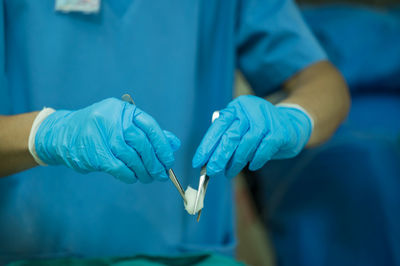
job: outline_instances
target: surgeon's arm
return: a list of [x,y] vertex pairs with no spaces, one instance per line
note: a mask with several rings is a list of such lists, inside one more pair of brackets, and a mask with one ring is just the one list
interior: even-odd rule
[[223,173],[228,177],[234,177],[248,164],[250,170],[258,170],[270,160],[292,158],[298,154],[306,144],[310,146],[320,144],[330,137],[348,113],[350,102],[346,84],[336,69],[328,61],[319,61],[296,74],[282,85],[283,89],[288,95],[280,104],[276,105],[260,97],[249,95],[241,96],[235,99],[224,109],[220,111],[220,116],[210,127],[197,150],[192,163],[195,168],[199,167],[207,163],[207,174],[211,176]]
[[305,23],[293,0],[244,0],[240,2],[237,32],[237,41],[238,67],[246,78],[256,95],[264,97],[277,88],[282,88],[288,95],[280,104],[276,105],[260,97],[248,95],[238,97],[220,112],[220,116],[210,127],[199,146],[192,161],[193,168],[207,164],[207,174],[211,176],[222,173],[229,177],[234,177],[247,165],[250,170],[258,170],[270,160],[292,158],[300,153],[304,146],[311,146],[319,144],[328,139],[334,132],[349,110],[349,97],[346,84],[335,68],[326,60],[327,56]]
[[36,166],[37,164],[31,155],[28,149],[28,139],[33,122],[38,113],[39,112],[32,112],[18,115],[8,116],[1,115],[0,118],[0,177],[6,176],[16,172],[22,171]]
[[[126,183],[161,181],[168,180],[167,172],[172,166],[174,162],[174,152],[180,148],[180,140],[172,133],[161,128],[155,119],[134,105],[115,98],[108,98],[81,109],[75,110],[54,110],[50,108],[45,108],[39,113],[24,114],[19,116],[0,117],[0,143],[0,176],[8,175],[31,167],[35,165],[32,158],[41,165],[64,165],[81,173],[85,173],[101,171],[109,174]],[[28,147],[29,139],[33,140]]]
[[310,66],[301,71],[283,84],[283,89],[287,94],[287,98],[281,103],[292,103],[300,105],[310,114],[314,121],[314,128],[311,136],[306,146],[315,146],[329,139],[343,120],[347,115],[350,107],[350,98],[346,84],[342,76],[330,62],[326,61],[321,61]]

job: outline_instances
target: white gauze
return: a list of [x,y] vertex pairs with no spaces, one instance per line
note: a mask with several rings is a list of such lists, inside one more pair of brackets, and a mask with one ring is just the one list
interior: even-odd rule
[[186,210],[189,214],[194,215],[198,212],[203,208],[204,194],[205,193],[200,193],[198,204],[196,210],[194,209],[195,207],[195,203],[197,192],[197,190],[192,188],[189,186],[188,186],[185,192],[186,203],[184,204]]

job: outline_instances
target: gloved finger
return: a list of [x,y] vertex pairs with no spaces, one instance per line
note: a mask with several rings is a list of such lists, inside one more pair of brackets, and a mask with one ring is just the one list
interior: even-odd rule
[[192,161],[192,165],[195,169],[205,164],[210,157],[213,152],[216,148],[221,138],[225,132],[231,125],[236,118],[236,114],[234,108],[228,107],[220,112],[219,116],[212,124],[206,133],[197,149]]
[[226,131],[221,138],[221,140],[215,150],[212,154],[207,164],[207,173],[209,176],[213,176],[225,170],[228,163],[239,144],[242,137],[248,129],[249,124],[247,119],[243,116],[242,119],[238,119],[234,120],[230,127]]
[[101,166],[100,170],[104,172],[108,173],[112,175],[116,178],[120,180],[125,183],[131,184],[136,182],[137,180],[136,174],[130,169],[121,161],[115,157],[111,157],[104,161],[104,162]]
[[181,142],[178,137],[176,137],[173,133],[166,130],[163,130],[163,132],[165,135],[167,139],[170,144],[172,149],[174,152],[178,150],[180,148],[181,144]]
[[227,169],[225,173],[226,177],[231,178],[235,177],[244,168],[254,155],[259,145],[265,136],[265,134],[261,128],[256,126],[252,126],[242,138],[236,150],[228,164]]
[[257,149],[257,150],[253,158],[250,163],[249,168],[251,171],[255,171],[259,169],[265,165],[279,150],[281,147],[283,142],[282,138],[279,137],[274,134],[268,134],[262,141]]
[[[145,184],[150,183],[155,180],[154,179],[154,178],[150,176],[150,175],[145,168],[145,167],[140,157],[136,151],[133,151],[133,155],[134,154],[131,159],[127,165],[130,169],[134,169],[134,171],[136,174],[137,178],[140,182]],[[126,159],[128,158],[123,158]]]
[[114,155],[126,165],[135,173],[138,180],[142,183],[149,183],[153,181],[154,179],[146,170],[142,160],[136,150],[135,150],[124,142],[123,144],[119,145],[119,147],[118,151],[113,150]]
[[[154,151],[153,147],[145,134],[141,129],[132,124],[124,130],[124,137],[126,144],[135,150],[139,155],[142,163],[147,172],[153,179],[161,181],[168,178],[165,167],[164,166],[156,155],[155,151]],[[142,167],[139,165],[138,163],[138,167]]]
[[136,108],[133,119],[134,124],[144,132],[152,146],[159,160],[164,165],[166,170],[172,167],[174,160],[173,150],[165,135],[160,127],[153,117],[142,111],[138,108]]
[[236,150],[235,152],[231,159],[228,163],[225,173],[225,176],[228,178],[233,178],[237,176],[242,170],[245,166],[246,166],[247,162],[239,161],[235,160],[235,158]]

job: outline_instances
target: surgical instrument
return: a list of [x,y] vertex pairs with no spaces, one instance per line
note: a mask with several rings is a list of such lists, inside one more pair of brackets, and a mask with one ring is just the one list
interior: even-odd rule
[[[208,186],[209,180],[210,179],[208,175],[207,174],[206,168],[206,164],[201,168],[200,175],[199,184],[197,192],[196,197],[194,208],[194,210],[198,210],[197,209],[198,202],[201,194],[202,192],[204,196],[203,198],[205,198],[206,191]],[[212,122],[219,117],[219,111],[215,111],[212,116]],[[202,210],[200,210],[198,211],[197,222],[199,222]]]

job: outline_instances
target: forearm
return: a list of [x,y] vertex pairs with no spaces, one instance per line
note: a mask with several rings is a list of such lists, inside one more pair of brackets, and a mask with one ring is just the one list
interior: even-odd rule
[[280,103],[293,103],[301,106],[311,115],[314,120],[314,130],[306,146],[313,146],[318,145],[329,139],[347,115],[350,107],[350,98],[347,86],[343,78],[333,65],[327,61],[323,61],[315,64],[298,73],[284,84],[283,89],[287,94],[287,97]]
[[39,112],[33,112],[18,115],[8,116],[0,116],[0,177],[6,176],[11,174],[31,168],[37,165],[37,164],[31,155],[28,148],[28,141],[31,128],[33,122],[38,113]]

